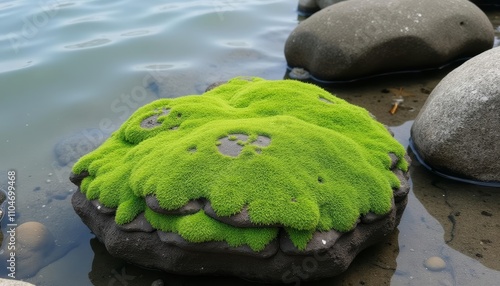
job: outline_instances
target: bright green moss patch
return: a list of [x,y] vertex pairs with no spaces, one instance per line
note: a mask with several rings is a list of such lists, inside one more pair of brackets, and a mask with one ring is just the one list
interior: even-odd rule
[[193,242],[218,241],[225,241],[231,246],[236,247],[244,245],[248,245],[253,251],[260,251],[264,249],[267,244],[277,236],[278,229],[266,227],[258,228],[238,228],[221,223],[207,216],[203,211],[187,216],[163,215],[154,212],[147,208],[144,215],[154,228],[164,231],[177,233],[187,240]]
[[[140,108],[97,150],[81,158],[73,168],[73,173],[88,171],[90,176],[84,179],[80,187],[89,199],[99,199],[104,206],[117,207],[116,223],[128,223],[139,213],[146,210],[146,217],[155,228],[178,233],[189,242],[225,241],[234,246],[246,244],[258,251],[277,235],[277,228],[265,227],[278,224],[284,226],[296,246],[303,249],[316,230],[350,231],[360,216],[370,211],[379,214],[388,214],[392,205],[393,188],[399,187],[399,181],[389,169],[391,162],[388,152],[396,154],[400,159],[397,167],[406,171],[409,165],[403,158],[405,150],[389,133],[383,125],[372,119],[367,111],[344,101],[313,85],[290,80],[268,81],[256,78],[251,81],[236,78],[200,96],[188,96],[175,99],[161,99]],[[207,198],[218,216],[237,215],[246,205],[252,222],[264,227],[249,229],[232,227],[206,216],[203,212],[183,217],[159,215],[145,207],[144,196],[155,195],[163,209],[178,209],[192,199]],[[225,143],[237,145],[235,154],[224,154]]]

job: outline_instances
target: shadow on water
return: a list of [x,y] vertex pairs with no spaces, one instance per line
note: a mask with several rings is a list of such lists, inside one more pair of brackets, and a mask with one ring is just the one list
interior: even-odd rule
[[447,245],[460,252],[480,262],[485,266],[500,272],[500,250],[497,245],[500,235],[500,222],[497,218],[500,214],[500,188],[484,187],[449,180],[430,173],[415,160],[411,169],[414,186],[414,193],[416,197],[424,206],[431,216],[438,220],[444,230],[443,238]]

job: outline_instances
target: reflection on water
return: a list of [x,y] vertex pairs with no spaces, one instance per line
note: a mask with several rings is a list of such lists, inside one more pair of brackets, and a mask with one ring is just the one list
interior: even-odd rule
[[86,48],[95,47],[99,46],[104,45],[111,42],[111,40],[109,39],[93,39],[95,40],[90,40],[85,42],[72,45],[65,46],[65,48],[70,49],[77,49]]
[[[15,169],[18,175],[18,222],[37,221],[47,226],[56,239],[56,250],[39,262],[40,272],[26,280],[37,285],[96,285],[149,285],[160,278],[167,285],[198,285],[204,283],[223,285],[257,285],[253,282],[230,278],[185,277],[141,269],[111,257],[78,218],[71,207],[70,198],[75,189],[68,181],[71,162],[81,150],[93,148],[114,130],[137,108],[160,97],[176,97],[189,94],[201,94],[210,83],[240,75],[279,79],[285,74],[286,66],[283,54],[283,45],[288,35],[297,24],[296,2],[287,0],[199,1],[174,1],[170,3],[124,0],[109,2],[47,0],[35,5],[29,0],[1,2],[2,25],[0,29],[0,116],[1,184],[5,184],[4,171]],[[338,277],[304,284],[311,285],[460,285],[476,284],[493,285],[500,279],[499,213],[500,201],[498,190],[455,183],[430,174],[414,161],[412,172],[413,188],[398,231],[389,236],[386,241],[364,251],[355,260],[347,272]],[[369,109],[384,124],[391,126],[397,140],[407,147],[411,124],[431,90],[453,67],[443,70],[420,74],[400,75],[326,88],[340,97]],[[409,94],[395,115],[389,115],[393,95],[384,91],[402,88]],[[447,262],[446,270],[439,272],[429,272],[423,265],[423,261],[432,256],[439,256]],[[495,27],[500,27],[500,12],[488,10],[488,15]],[[65,150],[65,158],[58,150]],[[7,228],[3,220],[2,231]]]

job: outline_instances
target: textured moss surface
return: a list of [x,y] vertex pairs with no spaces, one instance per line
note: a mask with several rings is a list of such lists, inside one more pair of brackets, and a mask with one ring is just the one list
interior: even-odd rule
[[[249,80],[237,78],[200,96],[189,96],[173,99],[161,99],[140,108],[104,143],[95,151],[81,158],[74,166],[73,172],[77,174],[87,170],[90,175],[83,180],[80,189],[90,199],[99,199],[104,206],[118,207],[115,220],[119,224],[128,223],[143,211],[152,225],[158,229],[176,232],[189,241],[226,241],[233,246],[246,244],[256,251],[263,249],[267,243],[277,236],[277,228],[269,225],[282,224],[297,247],[304,248],[314,231],[335,229],[339,231],[350,231],[360,216],[370,211],[380,215],[390,211],[393,189],[399,187],[399,181],[389,169],[391,162],[388,152],[395,153],[400,159],[398,168],[406,171],[408,166],[403,157],[405,150],[388,132],[383,125],[372,119],[366,110],[348,103],[313,85],[290,80],[270,81],[257,78]],[[208,200],[219,217],[239,213],[246,205],[252,222],[263,227],[246,229],[229,226],[207,216],[203,211],[187,216],[164,215],[155,213],[146,207],[144,196],[155,194],[161,207],[167,209],[177,209],[193,199],[204,198]],[[225,138],[236,141],[242,148],[241,153],[235,157],[219,152],[220,139]],[[271,143],[264,147],[255,143],[259,135],[269,138]],[[155,124],[145,127],[142,123],[149,118]],[[246,140],[237,140],[237,133],[249,136]]]

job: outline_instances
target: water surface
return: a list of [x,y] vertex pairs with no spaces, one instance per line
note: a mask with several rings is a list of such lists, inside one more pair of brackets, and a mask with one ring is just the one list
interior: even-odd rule
[[[200,1],[136,1],[124,0],[107,3],[100,1],[43,1],[35,3],[21,0],[0,2],[0,87],[0,135],[0,183],[5,184],[7,170],[15,170],[17,174],[17,222],[37,221],[45,224],[55,238],[55,245],[46,255],[29,264],[42,269],[25,280],[38,285],[107,285],[149,285],[159,278],[167,285],[197,285],[207,281],[221,285],[254,285],[250,282],[227,278],[203,278],[179,276],[141,269],[111,257],[75,214],[70,203],[70,196],[76,189],[68,180],[71,162],[77,155],[98,145],[138,107],[159,98],[202,93],[209,84],[241,75],[257,76],[269,79],[282,79],[287,69],[282,47],[288,35],[298,23],[296,1],[280,0]],[[414,163],[412,170],[413,189],[409,196],[409,204],[397,231],[384,242],[362,253],[347,272],[339,277],[311,283],[317,285],[468,285],[463,282],[487,285],[499,281],[500,229],[496,216],[500,215],[498,190],[459,184],[435,177]],[[351,102],[366,107],[392,129],[400,142],[407,147],[411,124],[428,93],[451,68],[424,74],[389,77],[347,85],[329,87],[330,91]],[[394,94],[381,92],[388,88],[403,88],[412,94],[394,117],[388,114]],[[444,272],[430,272],[423,267],[423,260],[431,256],[442,256],[449,265]],[[488,15],[495,27],[500,27],[500,13],[491,10]],[[490,217],[481,215],[482,210],[491,213]],[[4,218],[2,225],[5,234],[7,223]],[[18,269],[21,278],[24,270]],[[4,268],[0,275],[6,277]]]

